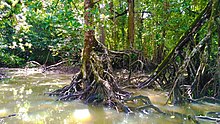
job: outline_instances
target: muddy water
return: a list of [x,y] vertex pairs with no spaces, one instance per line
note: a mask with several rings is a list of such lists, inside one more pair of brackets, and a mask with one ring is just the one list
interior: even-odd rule
[[[187,115],[185,114],[194,116],[205,115],[209,112],[220,112],[220,105],[216,104],[206,104],[202,105],[196,104],[191,104],[183,106],[179,106],[163,105],[166,101],[167,93],[158,91],[148,90],[131,90],[132,92],[136,92],[136,94],[140,94],[149,96],[152,102],[163,111],[180,113],[179,116],[175,115],[171,116],[154,113],[150,113],[147,115],[141,113],[137,113],[134,115],[127,115],[123,113],[118,113],[114,110],[107,108],[89,106],[84,104],[80,101],[65,102],[61,102],[55,101],[55,98],[44,96],[43,93],[59,88],[65,85],[70,83],[72,75],[66,74],[43,74],[38,72],[38,70],[27,70],[29,71],[21,70],[11,70],[7,73],[12,77],[9,79],[0,80],[0,117],[7,116],[13,114],[17,114],[17,116],[7,118],[3,119],[0,119],[0,123],[13,124],[69,124],[177,124],[181,123],[185,124],[189,124],[193,123],[184,116],[180,114]],[[216,122],[212,121],[198,120],[202,123],[207,124]]]

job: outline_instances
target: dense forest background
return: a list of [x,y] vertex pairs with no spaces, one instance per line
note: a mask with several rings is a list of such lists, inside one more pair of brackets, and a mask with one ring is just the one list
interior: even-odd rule
[[137,87],[141,88],[150,87],[153,82],[163,89],[170,89],[174,99],[180,101],[187,96],[187,98],[199,98],[203,96],[213,96],[219,99],[219,80],[220,74],[219,55],[220,37],[219,0],[191,0],[187,1],[183,0],[152,0],[148,1],[142,0],[111,0],[113,1],[102,0],[92,1],[92,7],[89,5],[89,12],[93,15],[92,26],[86,25],[84,21],[85,10],[84,1],[80,0],[4,0],[0,2],[0,67],[15,67],[36,66],[26,64],[33,61],[39,65],[49,66],[64,61],[69,65],[80,64],[81,53],[84,45],[84,33],[89,30],[94,30],[96,40],[105,45],[108,50],[116,51],[126,53],[126,55],[115,56],[115,60],[111,64],[116,68],[125,68],[131,71],[139,70],[147,72],[153,72],[148,80],[140,82]]
[[[82,35],[85,29],[83,19],[84,8],[83,1],[61,0],[37,0],[33,1],[29,0],[3,0],[0,7],[1,9],[0,24],[1,28],[0,35],[1,45],[0,49],[1,55],[0,66],[11,67],[22,67],[29,61],[36,61],[42,64],[53,64],[63,60],[69,60],[71,62],[79,58],[83,44],[84,35]],[[195,1],[184,1],[156,0],[148,1],[136,0],[134,3],[134,32],[132,32],[134,37],[134,43],[132,43],[132,49],[142,51],[143,55],[148,61],[152,62],[156,65],[159,64],[164,57],[174,46],[186,30],[190,28],[190,25],[193,21],[207,4],[207,0]],[[128,3],[126,0],[118,1],[103,1],[105,0],[97,2],[97,3],[92,11],[95,17],[95,27],[97,40],[104,40],[107,47],[113,50],[126,50],[130,49],[128,38]],[[199,35],[194,36],[197,43],[206,32],[208,26],[204,26],[207,27],[200,31]],[[217,48],[213,46],[213,57],[217,56]],[[217,44],[216,40],[212,41]],[[104,32],[104,37],[102,36]]]

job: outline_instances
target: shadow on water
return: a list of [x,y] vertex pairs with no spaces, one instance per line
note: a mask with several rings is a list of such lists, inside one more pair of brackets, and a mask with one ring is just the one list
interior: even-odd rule
[[[0,117],[4,117],[10,115],[16,114],[16,116],[9,117],[0,119],[0,123],[13,124],[47,123],[52,124],[119,124],[172,124],[181,123],[188,124],[193,123],[184,116],[181,116],[181,114],[195,116],[211,114],[219,119],[219,117],[215,112],[220,112],[220,106],[217,104],[207,104],[203,105],[199,104],[191,104],[180,106],[164,105],[167,97],[167,93],[165,92],[149,90],[129,90],[138,94],[147,95],[151,100],[154,104],[162,110],[167,112],[182,113],[178,115],[174,114],[171,116],[159,114],[153,112],[147,114],[139,113],[132,115],[127,115],[124,113],[118,113],[114,110],[108,108],[88,106],[79,101],[65,102],[61,102],[55,101],[56,98],[45,96],[44,97],[43,93],[54,90],[63,86],[70,83],[72,75],[68,74],[42,74],[35,70],[19,70],[21,71],[13,70],[9,70],[8,74],[12,78],[8,79],[0,80]],[[214,123],[216,121],[203,121],[201,118],[200,122],[205,124]]]

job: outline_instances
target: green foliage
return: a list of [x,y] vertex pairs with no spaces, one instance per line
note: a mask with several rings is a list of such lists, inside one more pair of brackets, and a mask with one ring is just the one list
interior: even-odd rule
[[81,27],[82,29],[82,25],[79,19],[77,19],[76,13],[73,12],[74,9],[72,1],[40,1],[42,0],[30,1],[27,0],[18,2],[12,1],[1,1],[0,7],[3,11],[0,17],[0,42],[5,46],[4,50],[0,48],[2,54],[0,61],[2,63],[0,66],[13,66],[24,65],[25,62],[33,60],[43,64],[47,62],[46,64],[51,64],[66,58],[72,58],[79,53],[82,46],[82,39],[83,37]]
[[7,52],[7,50],[1,49],[0,52],[0,59],[1,57],[0,64],[1,66],[14,67],[18,67],[23,65],[24,61],[25,60],[13,54]]
[[[1,66],[12,66],[22,65],[28,61],[37,61],[42,64],[52,64],[65,59],[71,60],[75,59],[79,60],[80,55],[83,44],[83,32],[88,28],[83,25],[84,4],[82,0],[34,0],[25,0],[21,1],[17,0],[4,0],[0,2],[0,45],[5,47],[0,47],[1,56],[0,60]],[[159,0],[152,0],[148,1],[142,0],[135,0],[135,40],[134,49],[141,50],[148,59],[153,59],[158,50],[164,51],[164,55],[173,48],[180,37],[189,27],[193,21],[207,4],[208,0],[191,1]],[[128,5],[127,0],[115,0],[111,1],[103,0],[95,4],[91,12],[94,17],[94,27],[88,27],[96,30],[96,40],[100,35],[100,26],[103,26],[105,31],[105,45],[109,48],[115,50],[125,50],[126,48],[128,24],[128,15],[126,12]],[[207,32],[207,28],[203,28],[195,38],[197,43],[201,40]],[[210,59],[214,62],[217,55],[217,48],[213,46]],[[17,64],[10,63],[10,57],[16,60]],[[216,37],[211,40],[217,45]],[[4,58],[7,56],[11,56],[8,58]]]

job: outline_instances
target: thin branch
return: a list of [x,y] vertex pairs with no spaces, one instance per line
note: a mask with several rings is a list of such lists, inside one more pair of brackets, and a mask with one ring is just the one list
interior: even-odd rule
[[120,13],[113,11],[116,15],[112,17],[110,17],[108,18],[112,20],[113,19],[124,15],[127,14],[128,10],[127,8],[124,12]]

